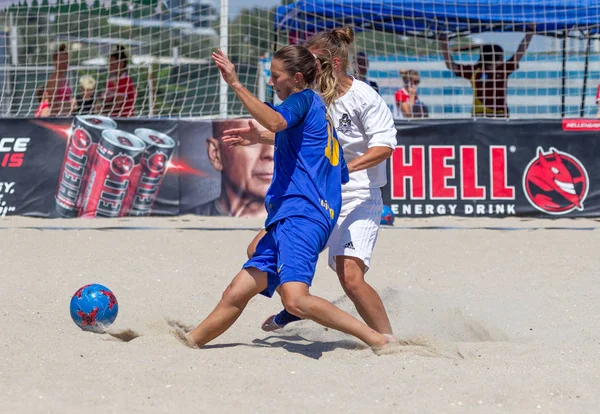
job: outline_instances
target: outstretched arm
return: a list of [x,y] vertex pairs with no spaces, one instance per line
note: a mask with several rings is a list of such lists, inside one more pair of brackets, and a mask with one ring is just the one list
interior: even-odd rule
[[460,76],[462,76],[462,70],[461,65],[457,64],[452,58],[449,48],[449,43],[446,35],[442,34],[439,38],[445,63],[448,69]]
[[[464,65],[456,63],[452,57],[450,53],[449,45],[447,35],[441,34],[439,37],[439,42],[440,40],[444,60],[448,69],[458,76],[468,79],[472,78],[473,69],[473,65]],[[467,49],[472,49],[472,46],[468,46]]]
[[218,52],[213,52],[212,57],[226,82],[232,88],[236,95],[252,116],[253,118],[271,132],[275,133],[283,130],[287,128],[287,122],[282,115],[262,102],[246,89],[240,82],[235,71],[235,67],[220,49]]
[[274,133],[270,131],[258,130],[251,119],[248,122],[248,127],[225,130],[222,138],[223,142],[227,144],[231,147],[236,146],[245,146],[257,144],[261,144],[274,145]]
[[520,62],[528,48],[534,34],[534,27],[531,27],[529,32],[527,32],[520,44],[516,52],[509,60],[516,64]]

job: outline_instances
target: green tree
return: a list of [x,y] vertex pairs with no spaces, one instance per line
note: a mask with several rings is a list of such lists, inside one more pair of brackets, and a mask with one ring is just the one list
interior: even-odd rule
[[50,9],[49,2],[48,0],[42,0],[40,8],[40,13],[41,15],[45,15],[49,13]]
[[91,10],[97,13],[99,13],[102,6],[100,2],[100,0],[94,0],[92,6],[91,5]]
[[117,3],[120,3],[116,0],[112,0],[111,2],[110,13],[112,16],[116,16],[120,15],[121,11],[121,6]]
[[101,10],[101,15],[106,16],[110,15],[110,7],[111,7],[109,3],[105,3],[103,7],[101,7],[100,12]]
[[[80,9],[80,3],[76,0],[72,0],[69,5],[69,12],[72,13],[79,13]],[[80,19],[78,18],[75,19],[78,23]]]

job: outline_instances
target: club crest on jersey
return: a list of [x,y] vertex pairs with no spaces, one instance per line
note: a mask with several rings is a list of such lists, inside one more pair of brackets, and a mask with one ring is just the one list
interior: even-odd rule
[[338,128],[337,126],[337,131],[347,134],[351,131],[351,127],[352,123],[349,114],[342,114],[344,115],[340,118]]

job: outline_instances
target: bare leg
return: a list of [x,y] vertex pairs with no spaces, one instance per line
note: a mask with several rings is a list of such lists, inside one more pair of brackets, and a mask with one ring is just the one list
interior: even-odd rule
[[324,326],[350,334],[358,338],[373,348],[382,348],[390,341],[385,336],[377,332],[331,303],[319,297],[311,295],[306,284],[299,282],[286,282],[281,287],[281,294],[284,305],[288,312],[299,317],[312,320]]
[[253,255],[256,250],[257,245],[259,241],[263,238],[266,233],[266,229],[262,228],[259,232],[250,243],[247,248],[247,255],[248,259],[252,258]]
[[238,273],[230,284],[223,293],[222,298],[215,308],[193,331],[188,334],[187,340],[192,344],[201,347],[219,336],[227,330],[237,319],[240,316],[250,299],[267,287],[267,274],[254,268],[249,269],[243,269]]
[[390,322],[381,298],[375,290],[364,280],[365,270],[365,265],[363,261],[357,258],[348,256],[336,256],[336,267],[338,276],[341,284],[345,292],[354,304],[358,312],[367,325],[381,334],[392,334],[392,330]]

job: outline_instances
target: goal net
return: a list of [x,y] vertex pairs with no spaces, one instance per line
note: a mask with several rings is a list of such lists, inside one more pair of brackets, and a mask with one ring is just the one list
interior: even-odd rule
[[356,36],[350,73],[374,84],[397,118],[468,118],[482,116],[500,118],[595,117],[598,112],[596,93],[600,79],[600,42],[596,39],[600,18],[598,0],[545,1],[523,0],[303,0],[292,2],[285,0],[216,0],[71,0],[4,0],[0,17],[4,24],[4,36],[0,36],[0,117],[32,117],[39,107],[41,94],[55,70],[53,56],[63,43],[68,51],[68,71],[56,87],[62,98],[76,99],[85,92],[83,79],[93,79],[93,96],[102,98],[110,78],[109,59],[118,44],[125,49],[129,64],[127,72],[136,88],[134,115],[138,117],[231,117],[244,115],[244,109],[231,91],[224,87],[210,57],[212,51],[221,46],[236,64],[241,81],[262,99],[277,101],[268,84],[270,57],[275,49],[289,43],[301,43],[315,31],[350,25],[356,29]]
[[350,24],[356,29],[355,51],[365,53],[369,62],[367,79],[378,84],[380,93],[398,118],[423,116],[422,110],[411,114],[404,102],[420,102],[430,118],[466,118],[483,116],[499,118],[531,118],[597,116],[596,93],[600,77],[598,29],[600,20],[598,0],[549,1],[523,0],[342,0],[301,0],[278,9],[275,20],[278,31],[288,36],[287,41],[300,41],[316,31]]

